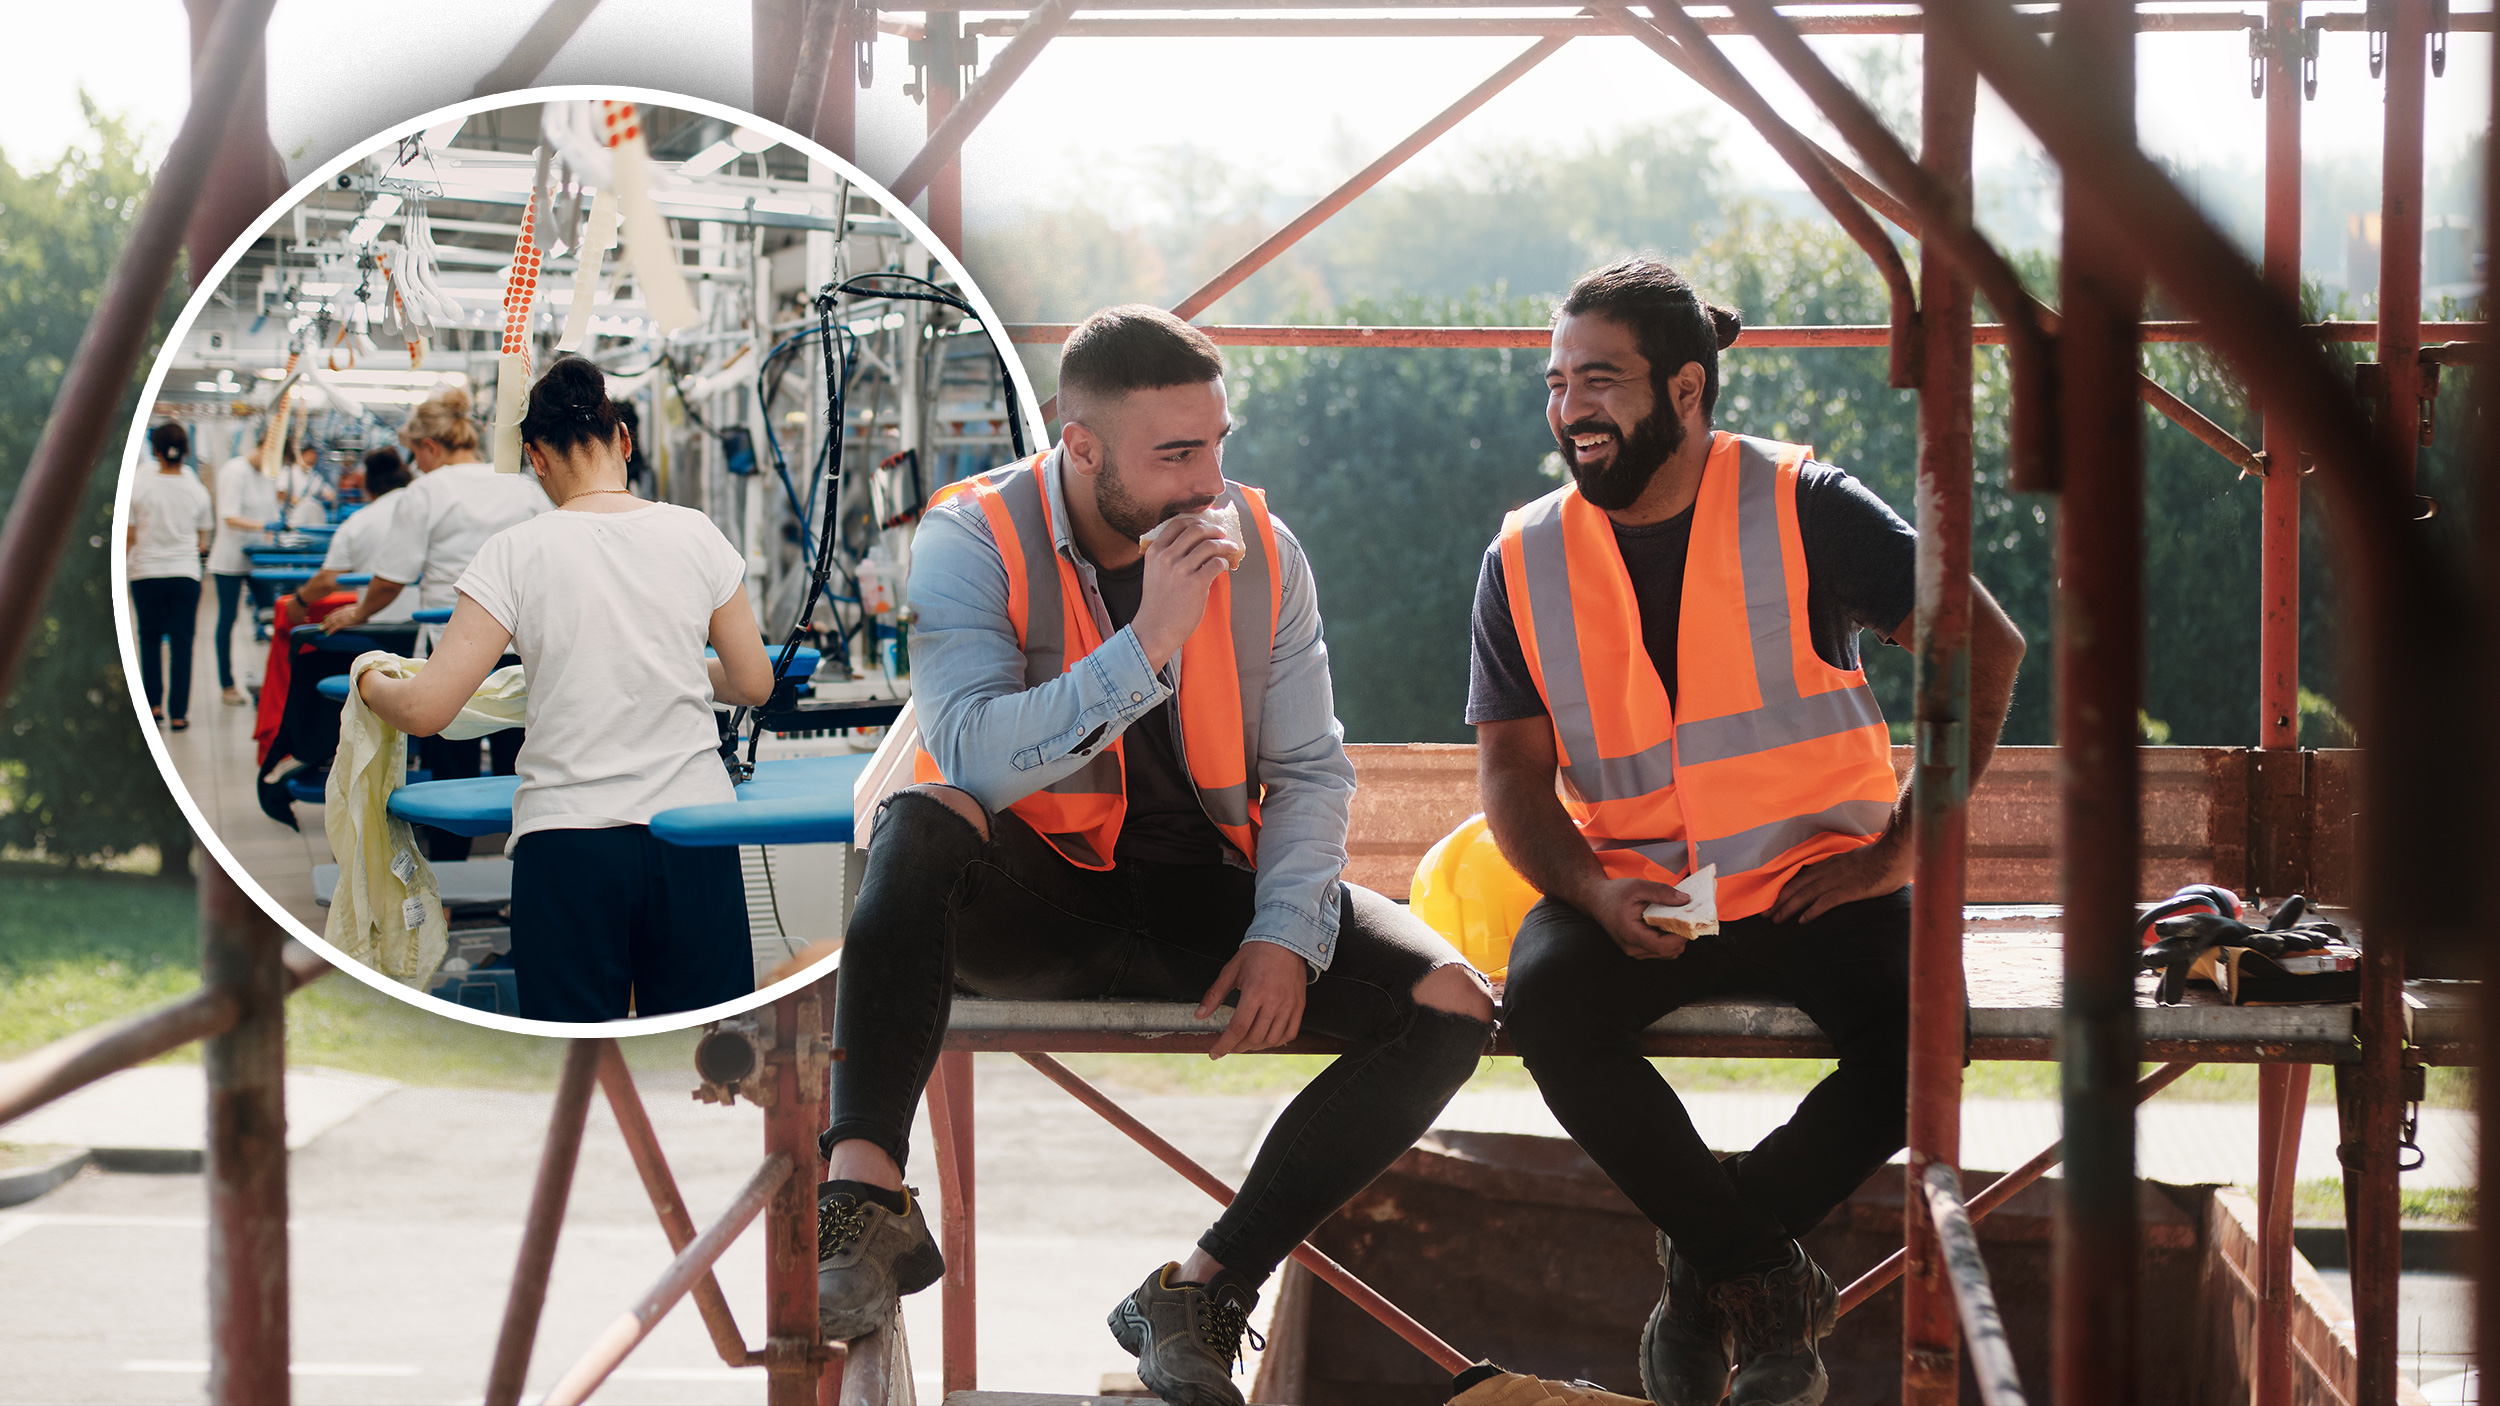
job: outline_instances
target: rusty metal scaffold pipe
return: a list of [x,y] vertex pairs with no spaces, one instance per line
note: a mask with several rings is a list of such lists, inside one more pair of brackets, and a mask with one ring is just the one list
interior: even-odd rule
[[[2301,498],[2300,450],[2288,416],[2278,407],[2260,400],[2261,445],[2269,467],[2262,492],[2259,747],[2290,752],[2299,747],[2299,550]],[[2278,297],[2299,305],[2302,186],[2301,0],[2270,0],[2265,38],[2265,184],[2263,266],[2265,283]]]
[[221,1406],[282,1406],[290,1397],[287,1146],[284,1101],[286,972],[281,958],[285,935],[214,859],[204,855],[199,880],[202,985],[234,1003],[236,1016],[229,1028],[205,1039],[203,1051],[208,1097],[204,1178],[208,1205],[209,1400]]
[[[2477,435],[2470,460],[2477,511],[2471,516],[2480,578],[2475,582],[2479,621],[2470,655],[2479,669],[2478,697],[2491,698],[2500,686],[2500,510],[2500,434]],[[2473,1339],[2478,1364],[2500,1364],[2500,1294],[2491,1287],[2500,1285],[2500,1216],[2478,1214],[2473,1253],[2478,1288]],[[2500,944],[2486,944],[2474,969],[2481,978],[2474,1006],[2481,1051],[2500,1051]],[[2500,1078],[2476,1078],[2478,1168],[2500,1167]],[[2500,143],[2485,142],[2484,229],[2500,229]],[[2500,742],[2486,734],[2467,738],[2480,743],[2481,761],[2475,775],[2480,796],[2500,795]],[[2500,377],[2479,373],[2475,379],[2475,396],[2485,425],[2500,424]],[[2500,872],[2500,824],[2485,823],[2476,857],[2482,873]],[[2500,104],[2500,63],[2492,66],[2490,98]]]
[[[1913,803],[1915,882],[1912,888],[1906,1191],[1913,1194],[1926,1172],[1958,1167],[1966,1000],[1963,952],[1970,774],[1971,510],[1973,492],[1971,283],[1952,257],[1921,258],[1919,293],[1927,330],[1918,414]],[[1953,1296],[1947,1250],[1909,1193],[1903,1210],[1907,1275],[1904,1297],[1902,1399],[1911,1406],[1951,1406],[1959,1392]],[[1900,184],[1932,200],[1930,229],[1949,229],[1970,200],[1977,73],[1947,36],[1935,35],[1924,46],[1921,157]],[[1748,17],[1776,33],[1779,21],[1764,4]]]
[[[221,989],[207,988],[128,1018],[79,1031],[0,1066],[0,1127],[114,1072],[140,1064],[194,1041],[231,1030],[241,1010],[238,1001]],[[303,945],[287,940],[281,957],[288,995],[333,970],[324,960]]]
[[[1328,18],[1212,16],[1078,19],[1068,24],[1062,36],[1071,39],[1142,38],[1359,38],[1620,37],[1621,31],[1603,22],[1573,17],[1481,17],[1477,16]],[[1886,14],[1809,15],[1794,21],[1801,32],[1813,36],[1917,35],[1923,32],[1923,20],[1913,12]],[[2154,13],[2144,15],[2146,31],[2189,32],[2240,32],[2256,27],[2247,15],[2235,13]],[[1722,15],[1694,16],[1696,25],[1712,36],[1738,36],[1746,32],[1739,23]],[[1015,31],[1017,19],[977,21],[968,31],[983,37],[1002,37]],[[2457,31],[2489,28],[2487,15],[2457,15]],[[2023,15],[2022,20],[2036,27],[2046,24],[2046,15]]]
[[832,978],[825,978],[777,1000],[761,1015],[770,1021],[774,1044],[765,1054],[765,1076],[774,1095],[765,1115],[765,1153],[786,1160],[794,1171],[772,1191],[764,1228],[766,1345],[758,1357],[767,1370],[767,1406],[811,1406],[823,1396],[828,1370],[842,1359],[821,1340],[818,1291],[818,1184],[824,1165],[817,1135],[826,1127]]
[[566,1052],[516,1265],[484,1395],[485,1406],[515,1406],[522,1394],[583,1134],[596,1069],[606,1040],[585,1038],[574,1041]]
[[1969,1344],[1971,1369],[1984,1406],[2027,1406],[2002,1316],[1998,1309],[1970,1217],[1962,1202],[1958,1178],[1951,1166],[1931,1162],[1922,1174],[1924,1211],[1943,1248],[1963,1338]]
[[[1060,1062],[1043,1053],[1019,1052],[1019,1057],[1219,1203],[1230,1204],[1235,1191]],[[1296,1245],[1290,1257],[1453,1376],[1464,1371],[1475,1363],[1328,1257],[1305,1242]]]
[[[698,1235],[620,1049],[614,1041],[609,1041],[597,1064],[597,1078],[673,1253],[685,1251]],[[748,1351],[717,1281],[707,1267],[691,1284],[691,1293],[716,1350],[727,1366],[748,1366]]]
[[[1551,327],[1211,324],[1199,328],[1219,345],[1482,349],[1542,349],[1550,345]],[[1866,348],[1887,346],[1890,328],[1884,324],[1757,325],[1741,330],[1734,348]],[[2373,340],[2375,323],[2327,322],[2306,325],[2302,330],[2319,342],[2351,343]],[[1020,344],[1056,344],[1075,331],[1075,324],[1008,324],[1002,329],[1009,341]],[[2209,340],[2200,324],[2189,322],[2142,323],[2145,343],[2195,343]],[[2426,324],[2428,330],[2478,347],[2489,326],[2479,321]],[[2000,345],[2009,339],[2006,324],[1981,322],[1973,327],[1973,345]],[[2054,331],[2054,314],[2042,308],[2043,326]]]
[[1657,4],[1647,20],[1612,0],[1597,0],[1591,10],[1664,58],[1741,115],[1788,164],[1875,265],[1891,297],[1890,386],[1914,389],[1921,371],[1919,311],[1908,272],[1898,250],[1859,197],[1834,169],[1840,163],[1786,122],[1677,4]]
[[796,1171],[787,1155],[777,1154],[768,1157],[713,1224],[684,1246],[643,1297],[611,1323],[558,1380],[544,1398],[545,1406],[576,1406],[596,1390],[688,1290],[711,1277],[711,1267],[765,1207],[774,1192]]
[[240,109],[245,76],[259,60],[273,0],[225,0],[193,64],[193,91],[183,122],[155,175],[126,246],[117,261],[60,383],[56,399],[0,527],[0,706],[9,698],[21,652],[42,617],[42,607],[80,498],[109,433],[121,424],[118,411],[184,240],[187,223],[200,197],[226,131]]
[[1033,9],[1015,35],[966,94],[932,127],[921,150],[904,167],[890,187],[896,201],[908,203],[926,189],[938,172],[953,161],[967,138],[1072,16],[1076,0],[1045,0]]
[[[1768,0],[1732,0],[1734,15],[1788,73],[1874,171],[1918,215],[1921,226],[1910,230],[1923,244],[1950,259],[2003,316],[2002,337],[2009,347],[2013,383],[2010,437],[2012,479],[2019,490],[2054,486],[2054,352],[2037,304],[1999,252],[1971,223],[1971,200],[1966,181],[1958,185],[1928,170],[1902,146],[1882,120],[1807,46],[1791,22]],[[1969,317],[1955,318],[1966,343]],[[1931,316],[1928,336],[1941,336]],[[1932,54],[1940,45],[1932,37],[1925,47]]]
[[469,97],[480,98],[527,87],[536,79],[598,6],[600,0],[551,0],[504,58],[472,87]]
[[1172,307],[1172,313],[1181,319],[1192,319],[1325,221],[1377,184],[1436,139],[1562,48],[1566,38],[1548,38],[1530,47],[1258,245]]
[[844,32],[854,0],[803,0],[798,9],[799,41],[793,64],[787,99],[780,115],[783,126],[813,136],[817,130],[821,107],[826,93],[835,84],[834,69],[843,48]]
[[[1983,1219],[2059,1164],[2063,1154],[2063,1141],[2050,1145],[2017,1168],[1998,1177],[1969,1202],[1969,1214],[1974,1221]],[[1845,1316],[1900,1277],[1906,1264],[1905,1252],[1898,1250],[1840,1291],[1835,1312]],[[2141,1104],[2197,1066],[2194,1061],[2168,1063],[2136,1083],[2134,1101]]]
[[973,1101],[974,1065],[969,1051],[942,1052],[926,1092],[940,1182],[940,1248],[947,1267],[942,1289],[941,1389],[949,1394],[977,1389],[977,1287]]
[[[2060,877],[2064,935],[2064,1000],[2059,1024],[2066,1151],[2065,1193],[2055,1225],[2052,1313],[2053,1400],[2060,1406],[2116,1406],[2137,1399],[2138,1218],[2132,1081],[2137,1059],[2134,917],[2140,870],[2140,777],[2136,752],[2142,683],[2143,430],[2137,391],[2143,272],[2113,228],[2129,216],[2078,182],[2066,173],[2060,278],[2063,463],[2069,466],[2058,517],[2056,651]],[[2086,115],[2107,141],[2133,141],[2134,36],[2132,0],[2076,0],[2062,8],[2053,48],[2060,66],[2089,80]]]

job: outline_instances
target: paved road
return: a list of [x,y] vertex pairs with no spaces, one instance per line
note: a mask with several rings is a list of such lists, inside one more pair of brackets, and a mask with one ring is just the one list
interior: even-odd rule
[[[340,1124],[292,1158],[292,1259],[297,1400],[305,1405],[476,1401],[482,1390],[550,1103],[548,1095],[401,1088]],[[1182,1254],[1211,1217],[1213,1205],[1019,1063],[984,1057],[976,1110],[981,1124],[983,1357],[991,1381],[1030,1390],[1087,1392],[1128,1361],[1101,1326],[1103,1313],[1153,1266]],[[0,1216],[0,1403],[191,1403],[200,1399],[206,1351],[204,1219],[199,1177],[90,1172],[42,1199]],[[602,1101],[595,1101],[529,1381],[535,1395],[664,1267],[670,1256]],[[743,1184],[761,1155],[761,1112],[694,1104],[680,1088],[646,1087],[645,1096],[685,1198],[703,1222]],[[724,1368],[691,1309],[667,1318],[599,1400],[634,1403],[761,1402],[762,1374]],[[1272,1102],[1264,1098],[1137,1098],[1131,1106],[1190,1154],[1234,1178]],[[723,1259],[720,1280],[749,1341],[761,1340],[762,1253],[752,1233]],[[906,1307],[924,1400],[936,1400],[937,1294],[927,1292]],[[914,1178],[935,1192],[925,1125],[915,1140]]]

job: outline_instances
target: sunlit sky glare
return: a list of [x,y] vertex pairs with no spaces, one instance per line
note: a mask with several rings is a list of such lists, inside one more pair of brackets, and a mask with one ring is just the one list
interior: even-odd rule
[[[967,215],[975,227],[1089,194],[1129,196],[1142,152],[1182,144],[1257,176],[1281,196],[1314,195],[1350,174],[1530,43],[1510,38],[1392,41],[1061,39],[1046,51],[976,134],[964,160]],[[385,128],[460,97],[519,37],[542,0],[393,0],[281,0],[271,30],[271,121],[277,145],[297,174]],[[83,0],[81,4],[11,6],[12,83],[0,97],[0,151],[21,168],[44,163],[83,136],[78,92],[138,119],[162,150],[187,102],[188,27],[180,0]],[[1414,164],[1417,171],[1447,169],[1488,146],[1575,147],[1648,122],[1694,122],[1717,134],[1742,182],[1770,190],[1794,189],[1798,182],[1739,120],[1705,100],[1685,78],[1627,39],[1579,39],[1474,115]],[[748,0],[606,0],[542,76],[547,83],[617,82],[682,91],[742,107],[750,104]],[[2139,129],[2152,152],[2209,168],[2256,167],[2262,155],[2262,105],[2249,95],[2246,36],[2240,34],[2149,34],[2139,43]],[[2360,33],[2324,35],[2319,98],[2304,107],[2309,161],[2375,164],[2382,136],[2382,86],[2368,75]],[[2430,84],[2429,156],[2435,169],[2488,125],[2491,36],[2460,34],[2452,38],[2446,76]],[[872,176],[893,175],[918,145],[926,115],[899,92],[908,75],[902,39],[887,36],[878,46],[875,88],[861,97],[862,163]],[[1983,95],[1978,151],[1981,168],[2019,162],[2030,145],[1993,95]],[[1730,42],[1737,63],[1792,114],[1808,109],[1754,44]],[[1909,40],[1815,40],[1845,74],[1870,46],[1902,47]],[[1004,44],[983,40],[984,62]]]

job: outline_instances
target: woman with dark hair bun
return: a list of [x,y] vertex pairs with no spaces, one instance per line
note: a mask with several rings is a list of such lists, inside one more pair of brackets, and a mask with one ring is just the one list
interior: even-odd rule
[[425,669],[406,680],[365,672],[361,694],[377,716],[413,736],[448,726],[510,646],[525,666],[528,709],[513,810],[512,958],[523,1017],[563,1021],[599,1020],[704,1008],[752,991],[753,971],[742,878],[734,849],[668,847],[649,833],[648,821],[661,810],[734,800],[733,787],[717,755],[713,703],[752,705],[768,700],[773,681],[737,551],[703,513],[637,498],[625,484],[631,443],[595,365],[573,355],[556,360],[533,388],[521,429],[528,462],[557,508],[488,538],[458,580],[455,612]]
[[[132,487],[126,543],[127,561],[142,686],[152,714],[174,732],[186,731],[194,638],[201,591],[202,557],[209,549],[217,521],[208,490],[185,468],[190,442],[182,426],[170,422],[154,426],[148,434],[153,472],[142,472]],[[160,679],[159,642],[165,646],[169,665]]]

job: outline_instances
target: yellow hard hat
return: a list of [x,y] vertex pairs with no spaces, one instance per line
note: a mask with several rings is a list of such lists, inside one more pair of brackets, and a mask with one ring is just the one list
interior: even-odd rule
[[1410,911],[1456,947],[1469,962],[1489,976],[1499,978],[1505,973],[1510,947],[1524,917],[1542,895],[1512,868],[1498,849],[1481,812],[1468,818],[1424,854],[1411,888]]

